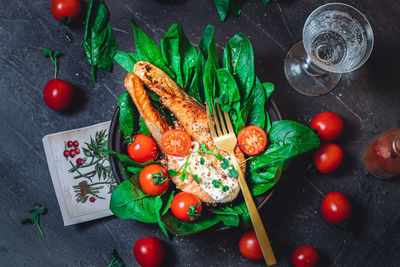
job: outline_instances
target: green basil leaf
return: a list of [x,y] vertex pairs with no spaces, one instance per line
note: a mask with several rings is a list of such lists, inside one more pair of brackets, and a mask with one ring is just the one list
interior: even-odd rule
[[237,133],[246,126],[243,120],[241,112],[240,95],[238,87],[235,80],[231,74],[226,68],[216,70],[216,84],[217,90],[216,95],[218,95],[220,100],[221,108],[224,111],[229,112],[230,117],[236,133]]
[[211,214],[206,216],[202,216],[194,222],[188,222],[182,221],[176,218],[171,212],[167,212],[166,214],[162,216],[162,220],[165,225],[169,231],[176,235],[180,235],[180,236],[193,234],[207,229],[215,225],[221,221],[219,217]]
[[93,81],[96,81],[95,74],[95,67],[99,67],[108,71],[112,71],[113,58],[118,46],[111,29],[109,21],[109,13],[104,3],[100,0],[90,0],[86,16],[85,24],[84,47],[86,57],[89,65],[91,65]]
[[185,89],[190,87],[195,74],[196,65],[197,61],[197,53],[195,48],[189,41],[184,33],[181,24],[173,24],[161,40],[161,48],[162,56],[166,65],[171,66],[171,69],[175,72],[176,76],[175,82],[179,85]]
[[252,93],[255,79],[254,60],[254,56],[252,47],[249,41],[245,35],[241,33],[238,33],[231,38],[226,45],[223,56],[223,66],[229,70],[234,77],[237,83],[239,90],[241,98],[241,104],[243,105]]
[[237,227],[240,223],[236,221],[239,217],[239,215],[242,220],[244,225],[245,225],[249,224],[250,220],[249,214],[246,205],[243,199],[240,203],[233,206],[227,206],[221,209],[215,210],[214,209],[213,213],[218,214],[223,222],[228,226],[233,226]]
[[138,113],[129,94],[129,93],[126,92],[121,95],[118,100],[118,107],[120,108],[119,119],[120,127],[122,132],[125,137],[130,137],[133,133],[134,128],[138,123],[139,114]]
[[135,46],[138,56],[138,60],[147,61],[153,64],[161,69],[173,79],[175,79],[175,74],[164,64],[163,60],[162,55],[158,46],[137,24],[134,20],[130,20],[133,27],[134,32]]
[[134,72],[133,71],[134,64],[138,61],[138,55],[135,53],[128,53],[121,51],[117,51],[112,59],[128,72],[130,73]]
[[[131,166],[126,166],[126,170],[132,174],[135,175],[139,175],[142,170],[143,170],[143,167]],[[128,176],[128,178],[130,177],[132,176]]]
[[147,223],[157,223],[157,214],[161,208],[157,210],[156,207],[160,206],[156,204],[157,198],[144,193],[129,180],[125,180],[115,189],[111,196],[110,205],[110,209],[114,215],[123,219],[135,219],[142,222]]

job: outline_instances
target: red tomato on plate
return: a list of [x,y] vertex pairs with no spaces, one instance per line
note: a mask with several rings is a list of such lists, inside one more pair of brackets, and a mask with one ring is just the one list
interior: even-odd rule
[[72,104],[75,94],[75,90],[72,84],[63,80],[57,79],[52,79],[45,85],[43,93],[43,98],[46,105],[52,109],[57,110],[64,110]]
[[54,18],[60,21],[62,17],[70,18],[74,18],[78,16],[80,14],[81,10],[81,5],[80,0],[52,0],[51,5],[51,12]]
[[323,144],[323,145],[316,149],[313,154],[313,160],[316,167],[321,173],[325,173],[325,174],[334,172],[341,164],[343,159],[343,151],[338,145],[334,144]]
[[312,129],[316,129],[319,137],[322,142],[327,143],[332,142],[338,138],[341,134],[343,130],[343,122],[341,118],[335,113],[331,112],[323,112],[318,114],[311,120],[310,127]]
[[181,192],[174,196],[172,200],[171,205],[171,210],[175,217],[183,221],[194,221],[201,215],[202,209],[202,204],[198,197],[186,192]]
[[263,255],[256,235],[254,230],[244,233],[239,242],[239,249],[242,255],[247,258],[251,260],[259,260],[263,259]]
[[351,217],[352,213],[352,205],[349,199],[343,194],[339,192],[334,191],[326,195],[322,202],[321,207],[323,216],[327,222],[331,224],[335,224],[340,222],[345,221]]
[[128,146],[128,153],[131,158],[135,161],[140,163],[144,163],[150,160],[154,160],[157,158],[158,154],[158,149],[157,145],[154,140],[150,137],[146,135],[142,134],[138,134],[131,139],[133,140]]
[[163,134],[161,141],[161,146],[164,152],[170,155],[175,156],[180,156],[178,157],[184,156],[190,151],[191,145],[191,139],[189,135],[184,131],[176,129],[172,129]]
[[157,164],[150,164],[144,168],[141,172],[139,177],[139,181],[140,185],[144,192],[150,195],[155,196],[160,195],[168,189],[169,184],[169,180],[167,172],[165,168]]
[[317,250],[311,246],[307,245],[303,245],[295,249],[293,253],[292,254],[292,264],[296,267],[314,267],[318,264],[319,256]]
[[237,141],[238,145],[242,152],[246,154],[247,155],[255,155],[263,151],[267,143],[267,138],[266,134],[263,129],[257,126],[253,125],[245,127],[243,130],[241,130],[237,136]]
[[149,237],[147,238],[143,238],[136,241],[133,248],[134,256],[137,262],[143,267],[155,267],[159,266],[163,262],[164,256],[164,249],[163,245],[161,241],[155,237]]

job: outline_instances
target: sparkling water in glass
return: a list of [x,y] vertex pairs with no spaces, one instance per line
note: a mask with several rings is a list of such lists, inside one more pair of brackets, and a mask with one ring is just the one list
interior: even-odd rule
[[340,74],[353,71],[363,65],[368,58],[372,51],[373,43],[373,35],[371,27],[365,16],[356,9],[348,5],[339,3],[331,3],[321,6],[312,12],[305,23],[303,30],[303,41],[292,47],[287,56],[285,62],[285,73],[288,80],[292,87],[303,94],[312,95],[320,95],[328,92],[334,88],[340,79]]

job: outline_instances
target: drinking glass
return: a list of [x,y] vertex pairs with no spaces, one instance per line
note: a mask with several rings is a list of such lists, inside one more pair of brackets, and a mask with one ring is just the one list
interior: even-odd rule
[[285,63],[284,68],[286,77],[291,86],[300,93],[311,96],[316,96],[328,93],[338,84],[342,73],[354,71],[365,63],[372,51],[374,41],[372,29],[367,19],[363,14],[353,7],[349,5],[340,3],[330,3],[322,6],[313,11],[307,19],[303,29],[303,40],[294,45],[289,51],[285,59]]

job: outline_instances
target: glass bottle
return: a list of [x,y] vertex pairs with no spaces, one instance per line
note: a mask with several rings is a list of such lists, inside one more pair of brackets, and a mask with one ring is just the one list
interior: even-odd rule
[[386,131],[377,136],[369,142],[364,151],[363,156],[364,165],[369,172],[373,175],[378,178],[386,179],[400,174],[400,128],[394,128]]

